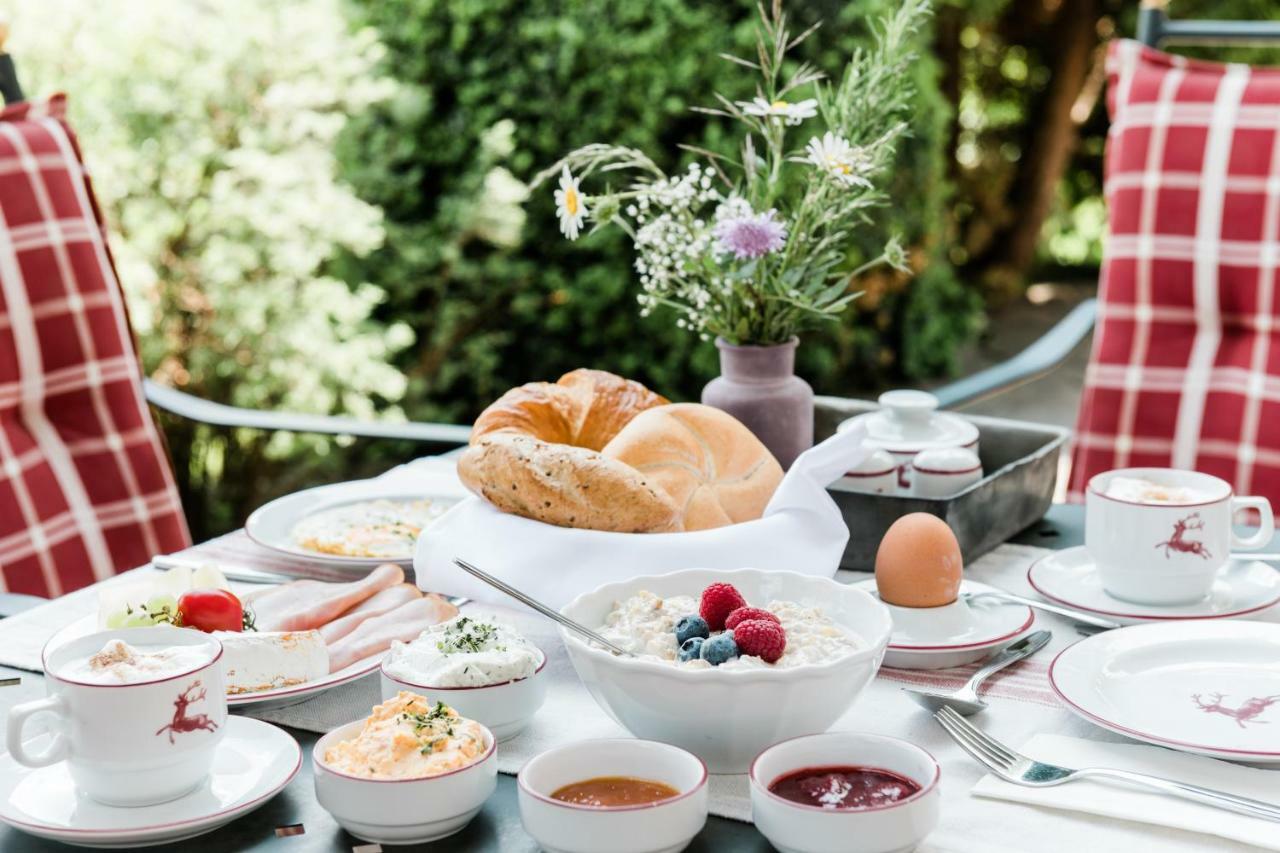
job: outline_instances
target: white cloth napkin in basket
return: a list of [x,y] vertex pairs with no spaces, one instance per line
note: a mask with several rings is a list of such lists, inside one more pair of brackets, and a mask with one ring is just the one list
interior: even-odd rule
[[459,556],[552,607],[560,608],[578,595],[608,583],[691,568],[784,570],[830,577],[835,574],[849,535],[841,513],[825,488],[862,461],[869,451],[863,448],[863,426],[834,435],[801,455],[788,471],[760,519],[703,531],[655,534],[629,534],[558,527],[502,512],[478,497],[467,498],[439,519],[419,538],[414,563],[418,584],[424,589],[463,595],[479,600],[510,604],[510,599],[451,564]]

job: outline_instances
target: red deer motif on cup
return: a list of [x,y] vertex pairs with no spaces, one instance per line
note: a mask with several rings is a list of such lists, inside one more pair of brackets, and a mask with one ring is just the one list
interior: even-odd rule
[[1197,555],[1204,559],[1210,559],[1212,555],[1203,542],[1185,539],[1185,534],[1190,531],[1198,531],[1203,529],[1204,523],[1197,512],[1175,522],[1171,539],[1155,544],[1157,549],[1164,548],[1167,560],[1172,552],[1187,553]]
[[[200,730],[215,731],[219,726],[205,714],[188,715],[187,711],[190,705],[202,700],[207,696],[200,680],[196,680],[174,700],[175,711],[172,720],[156,732],[157,736],[168,732],[170,743],[174,743],[174,734]],[[198,694],[193,695],[196,688],[200,688]]]
[[1265,724],[1269,721],[1255,719],[1272,705],[1280,701],[1280,694],[1269,696],[1251,698],[1235,709],[1221,704],[1225,694],[1213,693],[1211,702],[1207,703],[1201,699],[1201,694],[1193,694],[1192,698],[1198,707],[1207,713],[1215,713],[1224,715],[1232,718],[1240,728],[1246,728],[1246,724],[1253,722]]

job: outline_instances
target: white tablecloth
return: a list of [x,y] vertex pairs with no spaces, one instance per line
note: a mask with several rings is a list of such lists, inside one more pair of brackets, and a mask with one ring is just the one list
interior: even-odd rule
[[[1256,850],[1249,846],[1197,833],[971,796],[970,791],[983,774],[979,766],[960,751],[925,711],[900,692],[906,682],[958,687],[975,666],[937,672],[883,671],[834,729],[869,731],[905,738],[931,751],[943,766],[943,821],[920,849],[921,853],[1006,851],[1161,853]],[[1103,741],[1123,741],[1072,715],[1056,701],[1046,682],[1047,664],[1059,650],[1079,638],[1065,620],[1040,612],[1036,626],[1054,630],[1052,644],[1033,658],[998,675],[988,686],[989,709],[973,719],[998,737],[1019,746],[1038,733],[1054,733]],[[626,734],[599,709],[576,678],[551,624],[539,617],[504,610],[500,612],[549,652],[550,697],[529,730],[499,748],[500,771],[514,774],[527,759],[547,748],[570,740]],[[0,623],[0,664],[38,671],[40,649],[56,629],[96,609],[96,593],[91,587]],[[372,676],[293,707],[258,713],[264,720],[321,732],[362,716],[379,700],[377,678]],[[1027,568],[1045,550],[1007,544],[969,566],[966,576],[1015,592],[1034,595],[1025,579]],[[711,809],[714,814],[742,820],[750,819],[745,776],[712,776]],[[1259,617],[1280,622],[1280,613],[1273,610]],[[841,580],[855,580],[859,575],[843,572]],[[404,476],[404,467],[391,473]]]

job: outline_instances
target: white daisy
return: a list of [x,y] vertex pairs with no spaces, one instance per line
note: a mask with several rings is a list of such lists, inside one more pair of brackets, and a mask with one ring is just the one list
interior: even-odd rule
[[577,240],[588,210],[585,197],[579,190],[579,179],[571,175],[566,165],[562,169],[558,188],[554,194],[561,232],[570,240]]
[[737,102],[737,106],[747,115],[762,117],[771,117],[784,119],[788,125],[799,125],[803,120],[814,117],[817,113],[817,99],[807,99],[794,103],[778,100],[771,102],[762,97],[756,97],[750,102]]
[[873,186],[866,176],[871,169],[872,163],[870,158],[863,149],[854,147],[845,139],[828,131],[821,139],[814,137],[808,142],[807,149],[809,162],[828,173],[847,186],[859,185],[869,187]]

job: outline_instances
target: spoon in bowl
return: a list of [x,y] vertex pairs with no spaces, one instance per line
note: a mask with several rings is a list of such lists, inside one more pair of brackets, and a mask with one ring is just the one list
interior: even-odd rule
[[1053,638],[1049,630],[1039,630],[1010,645],[977,671],[963,687],[950,693],[912,688],[902,688],[919,704],[934,713],[944,706],[952,708],[963,716],[970,716],[986,708],[988,704],[977,696],[977,689],[988,677],[1018,661],[1025,659],[1043,648]]
[[615,653],[624,657],[635,658],[635,654],[612,643],[597,633],[511,586],[460,558],[454,558],[453,563],[471,575],[503,592],[545,616],[603,646]]

